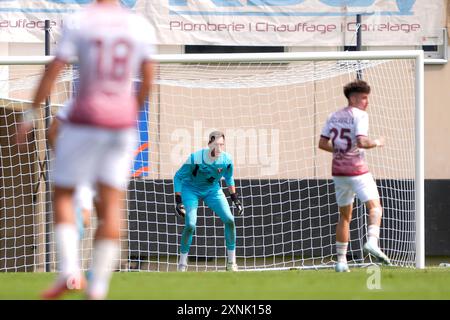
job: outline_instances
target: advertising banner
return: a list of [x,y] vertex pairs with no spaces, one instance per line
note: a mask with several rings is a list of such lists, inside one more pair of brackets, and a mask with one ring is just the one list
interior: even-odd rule
[[[415,0],[157,0],[121,0],[122,5],[143,14],[155,27],[159,44],[196,45],[253,45],[276,46],[331,46],[354,45],[356,41],[356,15],[360,14],[362,18],[363,45],[389,45],[393,46],[441,44],[446,10],[444,0],[419,1]],[[43,42],[43,20],[50,18],[55,37],[57,37],[65,15],[89,4],[93,0],[44,0],[40,1],[24,0],[0,0],[0,41],[17,42]]]

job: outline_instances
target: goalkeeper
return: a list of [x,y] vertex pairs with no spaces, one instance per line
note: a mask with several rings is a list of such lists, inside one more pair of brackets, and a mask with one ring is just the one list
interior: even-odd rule
[[227,263],[226,267],[227,271],[237,271],[236,256],[235,252],[236,234],[235,221],[220,183],[221,178],[224,177],[230,193],[231,198],[236,207],[238,216],[243,214],[243,207],[236,192],[233,176],[233,164],[230,155],[222,151],[225,144],[225,134],[219,131],[212,131],[209,136],[208,148],[200,150],[190,155],[188,159],[176,173],[174,177],[174,184],[177,215],[185,219],[185,226],[183,230],[181,239],[180,258],[178,266],[178,270],[183,272],[187,270],[187,262],[188,254],[196,226],[198,202],[201,198],[208,207],[218,215],[225,225],[225,237],[227,252]]

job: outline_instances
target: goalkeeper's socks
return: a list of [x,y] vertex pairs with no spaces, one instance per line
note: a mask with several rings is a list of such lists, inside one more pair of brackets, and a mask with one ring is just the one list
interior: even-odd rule
[[87,293],[89,299],[101,300],[106,298],[108,292],[110,279],[115,266],[114,265],[119,256],[120,249],[119,248],[119,241],[115,239],[102,239],[95,241],[93,260]]
[[380,231],[380,227],[376,225],[369,225],[368,230],[368,242],[374,247],[378,248],[378,242]]
[[75,225],[66,223],[61,223],[55,225],[55,238],[57,254],[60,259],[60,271],[63,276],[66,276],[78,274],[80,272],[79,257],[79,237],[77,229]]
[[228,263],[232,263],[235,264],[236,262],[236,257],[235,250],[227,250],[228,262]]
[[336,247],[338,262],[345,263],[347,263],[347,259],[346,256],[347,252],[348,242],[338,242],[337,240],[336,245]]

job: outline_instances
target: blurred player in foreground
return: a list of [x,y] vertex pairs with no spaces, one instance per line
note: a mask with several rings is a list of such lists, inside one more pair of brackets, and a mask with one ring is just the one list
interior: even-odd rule
[[207,206],[217,214],[223,222],[225,226],[225,237],[227,252],[227,260],[226,269],[229,271],[237,271],[238,267],[236,263],[235,245],[236,241],[236,229],[234,219],[220,182],[223,176],[230,193],[230,196],[236,207],[238,216],[243,214],[243,207],[236,192],[233,174],[233,163],[229,154],[223,151],[225,144],[225,135],[219,131],[212,131],[209,136],[208,148],[200,150],[191,154],[187,160],[177,172],[174,177],[174,183],[176,206],[176,213],[181,217],[185,219],[185,226],[183,230],[181,240],[180,257],[178,267],[178,271],[183,272],[187,270],[188,264],[188,254],[192,241],[196,226],[198,204],[199,200],[203,200]]
[[344,88],[344,94],[348,101],[348,106],[333,113],[329,116],[321,134],[318,148],[333,153],[332,168],[332,173],[340,215],[336,233],[336,246],[338,261],[334,269],[338,272],[349,272],[346,256],[349,238],[349,227],[351,220],[355,194],[364,203],[369,213],[368,239],[363,248],[365,252],[371,254],[386,264],[390,264],[390,260],[380,249],[378,244],[382,214],[382,209],[376,184],[368,169],[363,150],[384,146],[383,138],[373,140],[368,138],[369,120],[366,110],[369,103],[370,86],[362,80],[357,80],[347,84]]
[[[107,295],[111,276],[119,256],[120,216],[130,175],[134,149],[137,144],[136,122],[139,106],[143,105],[150,90],[153,76],[153,56],[155,39],[153,29],[145,19],[123,8],[114,0],[98,0],[90,6],[65,20],[62,36],[53,61],[49,65],[38,87],[31,110],[24,115],[24,121],[17,130],[18,143],[23,143],[32,127],[41,103],[49,94],[58,75],[73,58],[78,58],[79,68],[79,88],[63,132],[58,138],[55,158],[54,181],[55,238],[57,254],[60,260],[60,272],[54,284],[41,295],[45,299],[58,298],[68,290],[85,288],[85,280],[80,270],[77,235],[73,205],[74,187],[81,185],[94,185],[98,193],[98,225],[95,236],[91,274],[86,290],[87,299],[104,299]],[[137,95],[133,93],[133,78],[139,73],[142,81]]]

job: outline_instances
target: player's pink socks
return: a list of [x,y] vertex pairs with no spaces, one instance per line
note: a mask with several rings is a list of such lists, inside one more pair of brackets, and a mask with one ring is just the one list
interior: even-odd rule
[[56,251],[60,261],[60,270],[61,276],[66,277],[72,275],[77,275],[80,273],[79,256],[79,235],[76,226],[73,224],[61,223],[55,225],[55,233]]
[[101,300],[106,298],[108,292],[110,279],[120,252],[119,241],[110,239],[95,240],[93,259],[87,293],[89,299]]
[[348,242],[338,242],[337,240],[336,245],[336,247],[338,262],[343,263],[347,263],[347,259],[346,257],[348,245]]

